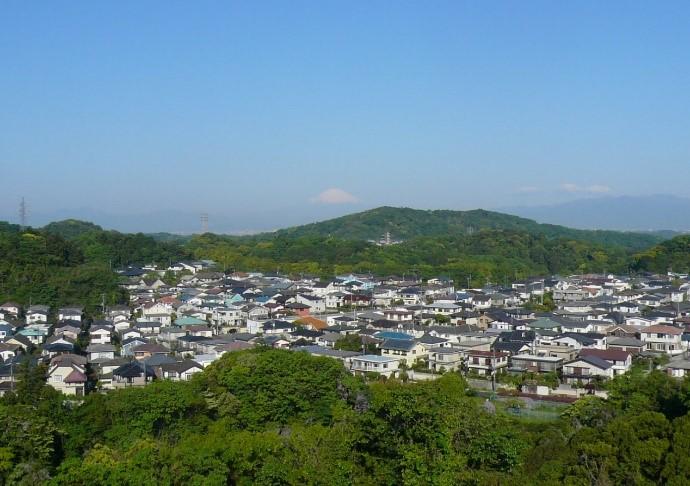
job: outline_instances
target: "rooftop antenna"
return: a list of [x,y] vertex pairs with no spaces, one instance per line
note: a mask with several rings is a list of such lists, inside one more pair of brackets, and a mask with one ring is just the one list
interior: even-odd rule
[[208,213],[202,213],[200,218],[201,222],[201,231],[203,235],[209,231],[208,226]]
[[22,230],[26,228],[27,224],[27,214],[28,214],[26,202],[24,197],[22,197],[20,202],[19,211],[20,225]]

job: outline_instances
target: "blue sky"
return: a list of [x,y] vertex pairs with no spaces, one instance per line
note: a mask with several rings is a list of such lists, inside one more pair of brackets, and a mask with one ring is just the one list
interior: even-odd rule
[[41,2],[5,1],[0,18],[0,218],[15,218],[19,197],[25,196],[34,215],[165,213],[210,213],[217,230],[264,229],[382,205],[459,209],[541,204],[602,195],[667,193],[689,197],[690,163],[690,3],[686,2],[215,2]]

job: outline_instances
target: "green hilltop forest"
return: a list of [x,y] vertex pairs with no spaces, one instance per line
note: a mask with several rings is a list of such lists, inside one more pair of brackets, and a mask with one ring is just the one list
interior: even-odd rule
[[690,236],[686,235],[681,235],[668,240],[636,254],[632,266],[636,270],[640,271],[665,272],[671,269],[676,272],[690,272]]
[[124,234],[112,231],[106,231],[90,223],[70,221],[62,223],[53,223],[42,229],[21,229],[18,225],[0,224],[0,301],[13,300],[25,305],[32,303],[46,304],[55,307],[62,305],[81,304],[91,311],[101,304],[104,296],[106,303],[123,302],[126,297],[118,286],[118,278],[112,269],[131,264],[141,264],[153,262],[165,263],[169,261],[187,257],[188,253],[182,247],[159,242],[142,234]]
[[[486,211],[423,211],[393,208],[381,208],[310,225],[247,237],[208,234],[192,236],[129,234],[105,230],[93,223],[71,220],[52,223],[41,229],[20,230],[18,226],[0,222],[0,300],[17,300],[22,303],[81,304],[96,307],[104,293],[108,303],[124,298],[110,269],[150,263],[166,265],[174,261],[195,258],[213,259],[224,270],[280,271],[294,275],[304,273],[330,277],[336,274],[358,272],[380,275],[413,274],[423,277],[446,274],[464,283],[470,277],[474,285],[539,275],[597,272],[664,272],[671,268],[682,272],[690,268],[689,236],[681,236],[660,243],[658,234],[576,230]],[[396,238],[404,237],[403,244],[379,246],[367,241],[388,226]]]
[[337,360],[282,350],[258,349],[227,354],[188,382],[158,381],[147,386],[87,395],[81,402],[69,401],[43,382],[42,368],[21,367],[16,393],[7,393],[0,401],[0,482],[5,484],[96,485],[421,485],[684,485],[690,483],[690,462],[686,454],[690,443],[690,382],[676,380],[659,371],[648,372],[646,365],[636,366],[630,374],[615,378],[609,386],[609,400],[587,397],[559,411],[514,416],[501,402],[491,411],[483,399],[473,395],[460,375],[448,372],[435,381],[416,383],[351,376]]
[[[212,258],[224,269],[279,271],[290,273],[308,273],[327,276],[355,271],[382,275],[412,273],[425,277],[440,273],[446,274],[464,282],[470,276],[476,285],[487,281],[502,282],[509,278],[564,273],[653,271],[664,272],[669,268],[660,250],[643,257],[645,253],[668,244],[662,241],[668,234],[578,230],[554,225],[540,224],[528,219],[483,210],[465,211],[428,211],[403,208],[383,207],[322,222],[251,236],[237,237],[208,234],[195,236],[183,244],[196,258]],[[393,239],[403,239],[401,244],[380,247],[367,241],[380,239],[384,231],[390,231]]]
[[463,236],[483,230],[500,230],[523,231],[535,236],[543,236],[549,238],[562,238],[585,241],[598,244],[620,246],[639,251],[663,240],[664,236],[660,234],[611,231],[601,230],[579,230],[556,225],[538,223],[532,220],[511,215],[479,209],[467,211],[439,210],[420,210],[408,208],[381,207],[374,209],[329,220],[277,231],[275,235],[292,237],[309,236],[329,236],[347,239],[364,240],[379,240],[385,231],[390,231],[393,239],[406,240],[418,237],[439,236]]
[[380,275],[411,273],[426,277],[442,273],[464,281],[471,274],[475,281],[482,284],[487,280],[503,282],[507,278],[564,273],[613,271],[627,272],[631,252],[623,248],[561,238],[553,239],[521,231],[499,230],[486,230],[467,236],[441,236],[416,238],[397,245],[379,246],[363,241],[316,236],[288,237],[278,235],[272,239],[253,241],[207,234],[194,237],[186,246],[196,257],[213,259],[224,269],[275,271],[279,269],[292,274],[307,273],[327,276],[351,272],[369,272]]

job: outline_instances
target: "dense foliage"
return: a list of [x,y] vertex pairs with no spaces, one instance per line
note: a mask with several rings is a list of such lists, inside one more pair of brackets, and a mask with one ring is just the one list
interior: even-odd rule
[[629,376],[618,377],[611,386],[611,399],[586,398],[567,408],[561,417],[544,420],[517,418],[504,412],[487,413],[478,398],[471,396],[462,377],[451,372],[432,382],[405,383],[395,380],[366,382],[347,373],[337,361],[294,352],[262,349],[229,354],[190,382],[157,382],[145,387],[87,396],[81,404],[68,403],[40,381],[41,370],[23,372],[20,391],[6,395],[0,402],[0,480],[10,484],[100,485],[193,484],[370,484],[507,485],[540,484],[554,485],[687,484],[690,479],[690,464],[686,456],[690,427],[688,383],[676,381],[664,374],[637,369]]
[[378,240],[386,231],[390,231],[393,239],[406,240],[418,237],[439,236],[463,236],[483,230],[502,230],[521,231],[550,238],[562,238],[586,241],[598,244],[621,246],[632,249],[644,249],[664,239],[658,234],[594,230],[579,230],[556,225],[540,224],[532,220],[501,213],[483,210],[458,211],[446,210],[419,210],[407,208],[380,207],[374,209],[321,222],[280,230],[276,235],[293,237],[310,236],[330,236],[347,239],[368,240]]
[[41,229],[45,232],[60,236],[68,240],[73,239],[83,234],[94,231],[98,232],[103,231],[103,228],[93,223],[72,219],[69,219],[50,223]]
[[43,232],[60,236],[75,243],[82,251],[87,261],[92,262],[107,263],[115,268],[133,264],[137,265],[153,263],[164,265],[189,257],[188,253],[176,242],[160,241],[153,237],[142,233],[131,234],[114,231],[107,231],[92,223],[75,220],[66,220],[58,222],[51,223],[43,228]]
[[9,231],[0,233],[0,301],[13,300],[24,304],[37,303],[55,306],[69,304],[81,304],[93,307],[101,303],[103,295],[108,303],[122,300],[123,296],[117,285],[117,279],[106,263],[92,261],[88,262],[80,248],[76,245],[52,234],[35,231]]
[[519,231],[487,230],[472,235],[416,238],[398,245],[378,246],[362,241],[315,236],[291,237],[278,236],[271,240],[249,242],[245,240],[207,234],[195,237],[187,246],[196,256],[211,258],[227,269],[249,269],[330,275],[355,271],[385,275],[411,273],[426,276],[442,273],[464,283],[471,274],[474,282],[482,284],[488,280],[503,282],[509,278],[561,273],[615,271],[627,271],[628,252],[618,247],[605,246],[574,240],[548,238]]
[[107,303],[120,302],[126,297],[118,287],[118,279],[112,270],[129,264],[141,264],[154,262],[166,264],[189,256],[188,252],[176,244],[159,242],[142,234],[124,234],[112,231],[105,231],[93,224],[74,221],[54,223],[41,230],[32,229],[22,230],[18,225],[0,224],[0,301],[13,300],[22,304],[37,303],[53,306],[80,304],[92,309],[101,304],[103,297]]
[[676,237],[659,244],[635,255],[633,266],[636,270],[663,273],[672,270],[676,272],[690,272],[690,236],[685,235]]

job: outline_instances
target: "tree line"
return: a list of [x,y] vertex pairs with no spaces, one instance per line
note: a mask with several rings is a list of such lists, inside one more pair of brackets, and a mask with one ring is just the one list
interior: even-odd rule
[[690,383],[677,381],[658,371],[646,372],[643,366],[612,381],[609,400],[589,397],[576,402],[554,420],[523,419],[501,412],[490,413],[457,373],[447,373],[433,382],[414,383],[351,376],[338,361],[285,350],[257,349],[228,354],[188,382],[156,382],[147,386],[89,395],[80,403],[70,402],[43,383],[41,369],[24,367],[16,393],[8,393],[0,402],[0,477],[5,484],[97,485],[102,484],[287,484],[521,485],[526,484],[608,485],[621,484],[689,484],[690,466],[687,455],[690,426]]

